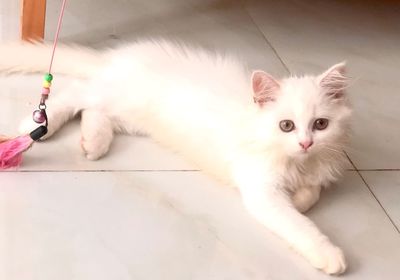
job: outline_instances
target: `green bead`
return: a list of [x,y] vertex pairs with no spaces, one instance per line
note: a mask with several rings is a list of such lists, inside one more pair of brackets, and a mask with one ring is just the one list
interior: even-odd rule
[[53,78],[52,74],[49,74],[49,73],[45,75],[44,78],[45,81],[50,82],[54,79]]

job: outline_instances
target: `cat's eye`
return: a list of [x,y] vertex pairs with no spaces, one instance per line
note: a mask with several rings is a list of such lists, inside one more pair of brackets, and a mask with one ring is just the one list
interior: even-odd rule
[[317,130],[322,130],[326,129],[329,123],[329,120],[324,118],[320,118],[316,120],[315,121],[313,125],[313,128]]
[[280,129],[284,132],[290,132],[295,129],[295,126],[293,121],[289,120],[283,120],[279,122]]

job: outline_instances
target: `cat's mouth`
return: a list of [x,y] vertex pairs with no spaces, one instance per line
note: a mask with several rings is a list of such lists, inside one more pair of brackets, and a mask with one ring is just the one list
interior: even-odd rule
[[313,151],[309,149],[305,150],[306,149],[302,149],[298,151],[297,156],[304,159],[305,158],[309,157],[313,152]]

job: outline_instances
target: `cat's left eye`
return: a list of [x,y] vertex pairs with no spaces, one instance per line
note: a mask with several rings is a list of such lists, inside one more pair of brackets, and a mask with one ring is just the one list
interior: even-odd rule
[[326,129],[329,123],[329,120],[324,118],[320,118],[316,120],[315,121],[313,125],[313,128],[317,130],[322,130]]
[[284,132],[290,132],[295,129],[295,125],[293,121],[289,120],[283,120],[279,123],[280,129]]

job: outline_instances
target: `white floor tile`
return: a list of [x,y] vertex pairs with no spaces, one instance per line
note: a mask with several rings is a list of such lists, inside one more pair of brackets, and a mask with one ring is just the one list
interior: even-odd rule
[[[1,182],[0,199],[1,210],[0,221],[0,276],[7,280],[32,279],[86,279],[175,279],[294,279],[331,279],[320,272],[314,270],[303,259],[292,252],[286,245],[255,222],[242,207],[238,193],[233,189],[223,187],[197,172],[102,172],[98,173],[76,172],[36,172],[18,173],[0,173]],[[348,172],[346,178],[339,186],[323,194],[322,200],[309,215],[347,253],[350,269],[343,279],[394,279],[399,274],[400,246],[399,236],[355,172]]]
[[[165,38],[172,40],[182,41],[186,44],[198,46],[221,52],[235,55],[243,60],[252,69],[263,68],[279,76],[287,73],[273,51],[265,41],[262,34],[254,24],[248,14],[244,11],[240,2],[236,1],[222,1],[210,0],[206,1],[192,0],[179,0],[169,1],[157,0],[151,1],[99,0],[86,2],[72,1],[67,6],[65,21],[61,35],[61,40],[66,41],[92,45],[97,47],[117,45],[126,42],[150,39]],[[50,1],[47,19],[46,39],[52,40],[58,15],[58,8],[61,1]],[[96,7],[96,13],[91,13],[94,4]]]
[[343,279],[396,279],[400,272],[398,265],[400,258],[400,236],[378,203],[373,197],[356,172],[348,172],[346,177],[343,182],[339,183],[338,187],[327,191],[322,197],[319,203],[309,214],[312,219],[316,220],[321,229],[329,235],[336,243],[343,248],[348,259],[349,268]]
[[399,230],[400,228],[400,171],[370,171],[360,172],[373,192],[384,208],[387,213],[391,218],[396,225]]

